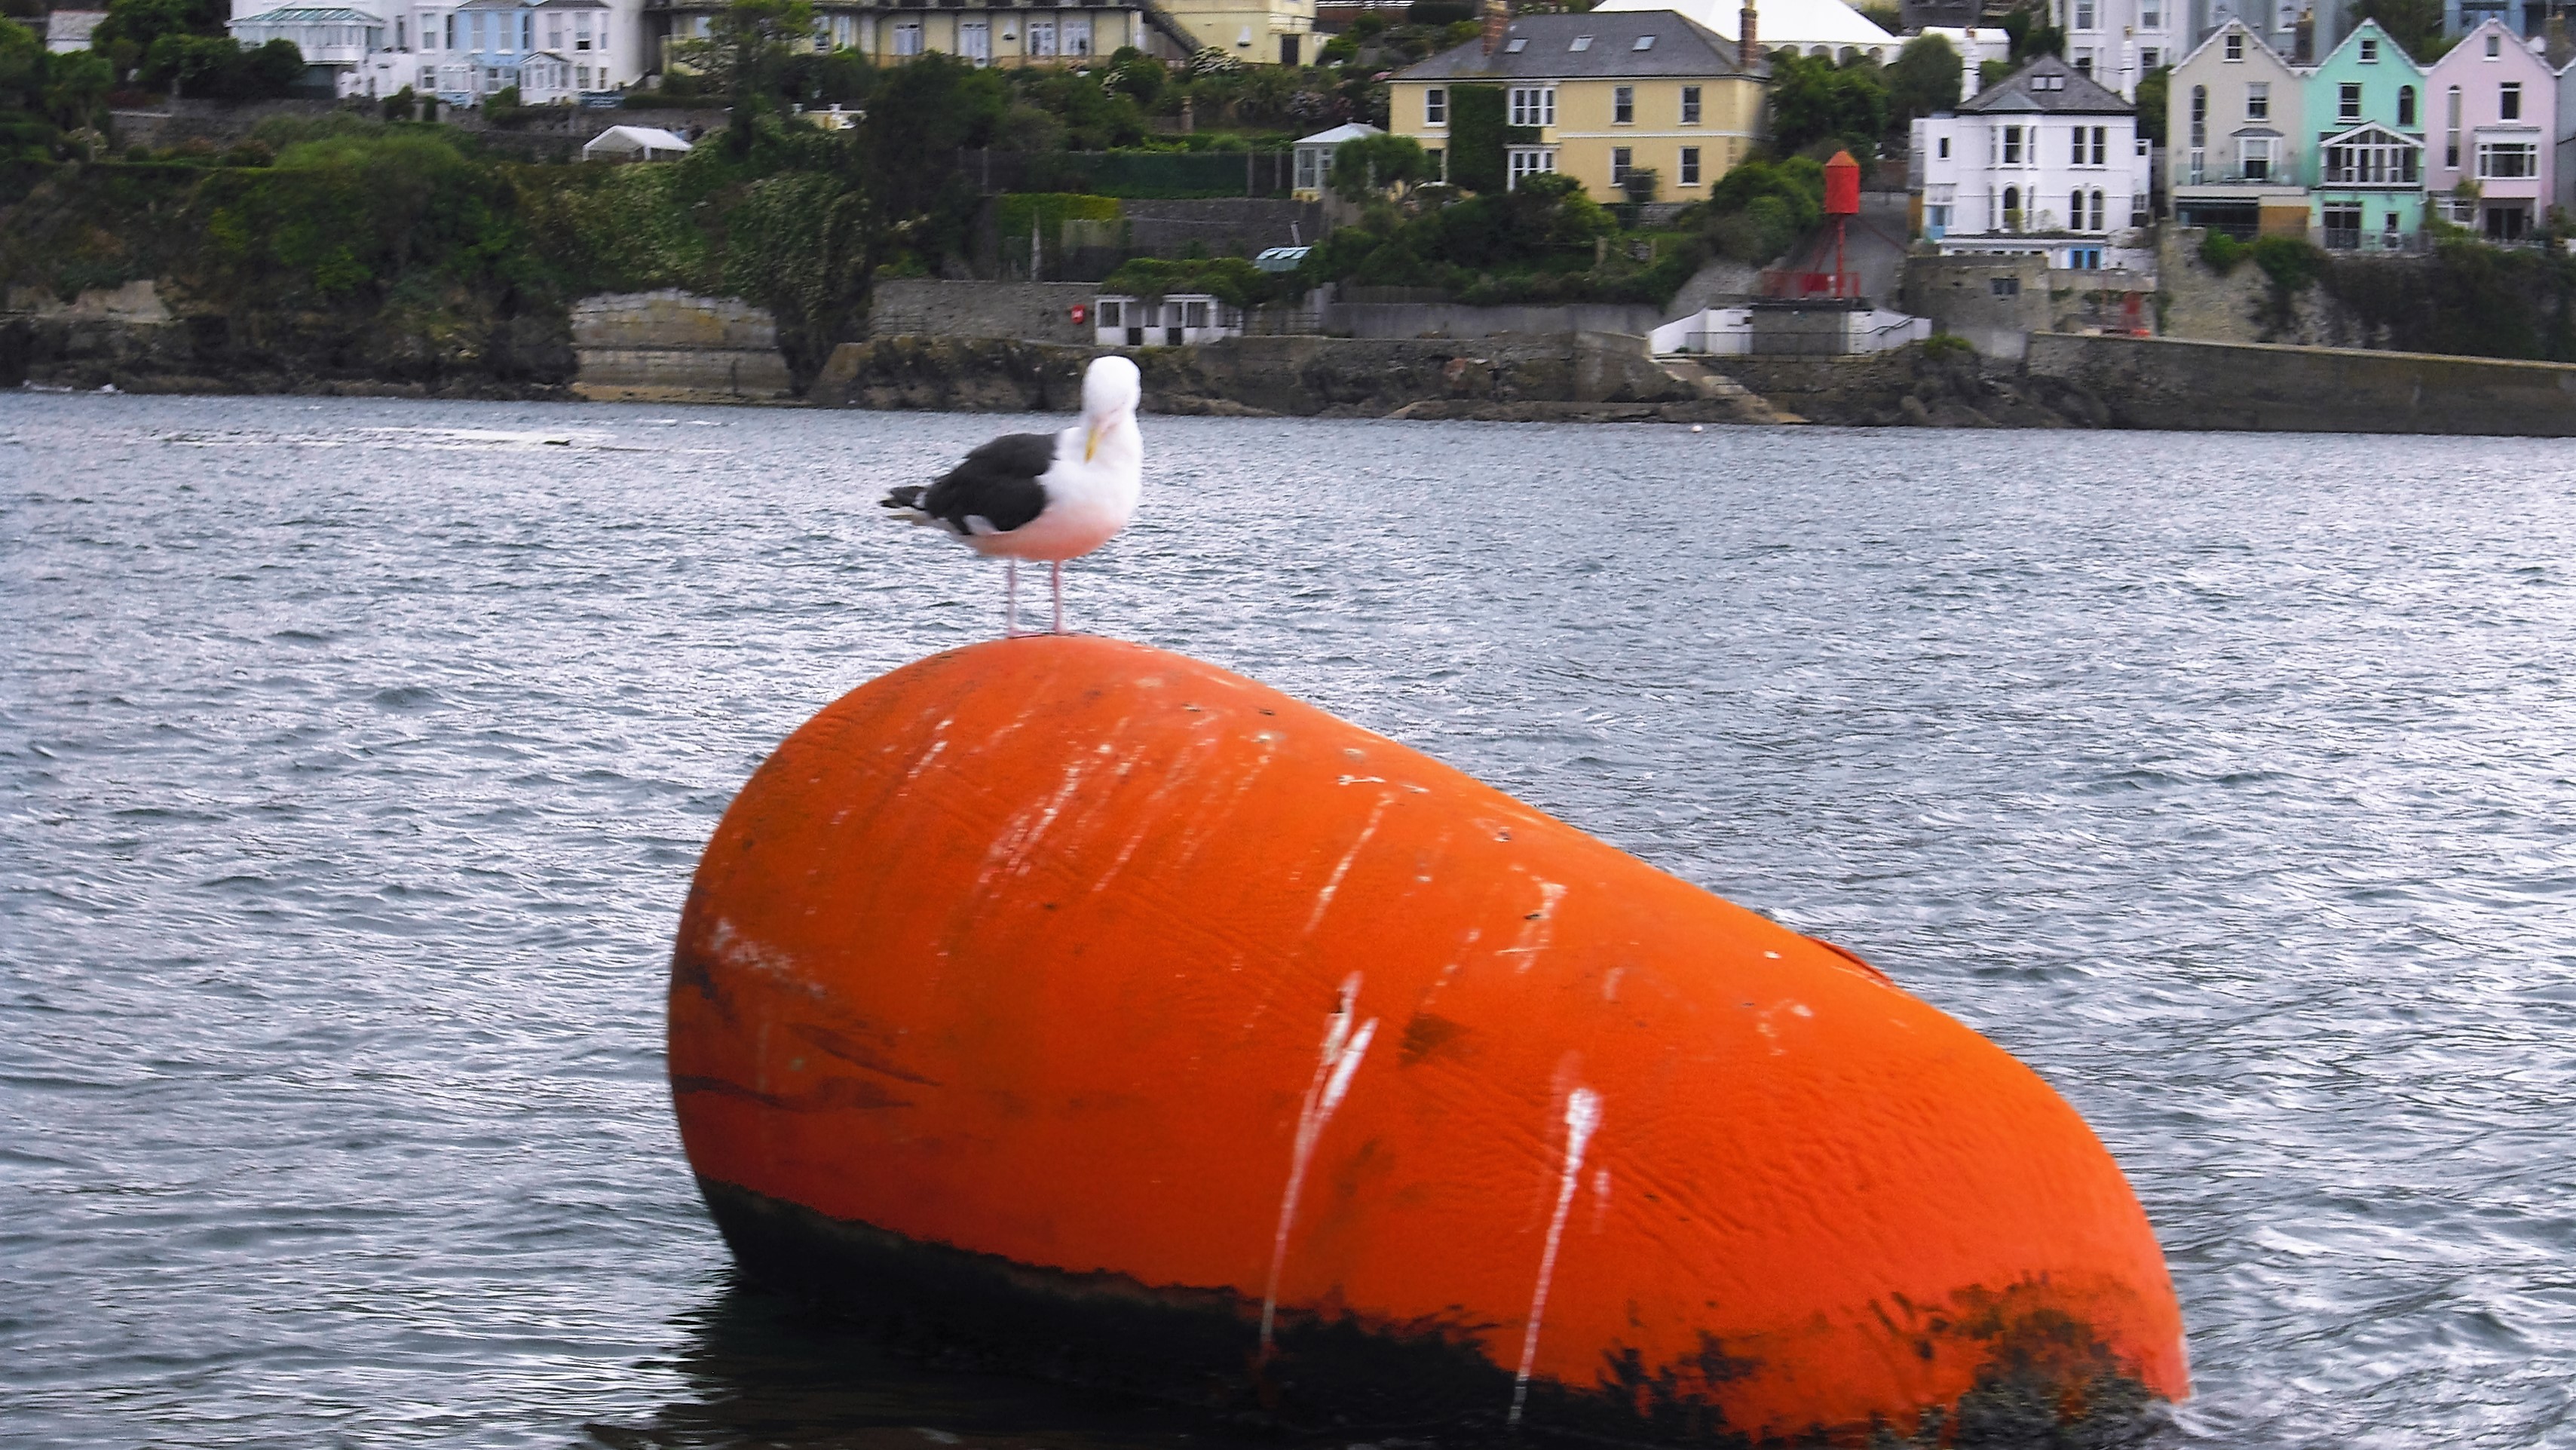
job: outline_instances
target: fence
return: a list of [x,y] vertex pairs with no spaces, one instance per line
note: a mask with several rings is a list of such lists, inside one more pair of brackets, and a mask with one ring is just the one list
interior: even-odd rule
[[959,166],[987,195],[1017,192],[1069,192],[1138,199],[1288,196],[1293,178],[1292,153],[1288,150],[1229,152],[1122,152],[1036,153],[966,150],[959,152]]

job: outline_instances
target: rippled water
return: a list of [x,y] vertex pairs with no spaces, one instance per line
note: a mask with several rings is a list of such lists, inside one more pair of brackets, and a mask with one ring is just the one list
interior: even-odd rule
[[[1200,654],[1422,747],[1678,873],[1847,945],[2031,1061],[2090,1118],[2128,1169],[2173,1258],[2201,1391],[2172,1434],[2209,1447],[2576,1444],[2576,449],[2501,440],[1922,433],[1150,419],[1150,501],[1136,529],[1074,574],[1075,623]],[[766,749],[838,692],[997,624],[997,570],[877,517],[872,498],[1007,424],[979,417],[333,401],[0,397],[0,809],[0,1439],[11,1445],[886,1445],[1164,1446],[1190,1428],[1161,1413],[901,1362],[735,1286],[676,1149],[658,1046],[667,944],[698,844]]]

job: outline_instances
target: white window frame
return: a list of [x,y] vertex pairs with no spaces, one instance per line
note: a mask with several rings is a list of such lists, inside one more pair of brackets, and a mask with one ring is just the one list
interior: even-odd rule
[[[2476,148],[2476,177],[2481,180],[2529,180],[2537,177],[2538,148],[2535,141],[2490,141],[2480,140]],[[2495,162],[2509,156],[2518,158],[2518,170],[2495,170]]]
[[1425,126],[1445,127],[1447,110],[1447,89],[1443,87],[1427,87],[1424,93],[1424,108]]
[[1677,185],[1687,187],[1701,185],[1701,148],[1696,146],[1680,147],[1677,158]]
[[2268,82],[2249,82],[2245,88],[2245,120],[2269,120],[2270,87]]
[[1518,127],[1550,127],[1556,123],[1556,89],[1553,85],[1512,87],[1508,94],[1508,124]]
[[1557,152],[1554,147],[1516,146],[1507,149],[1507,190],[1516,190],[1520,181],[1530,175],[1551,174],[1556,171]]
[[1610,155],[1610,185],[1615,188],[1623,185],[1629,172],[1634,168],[1632,147],[1612,147]]
[[1702,123],[1702,87],[1695,85],[1687,85],[1680,88],[1680,125],[1695,126]]
[[1628,84],[1613,87],[1613,125],[1633,125],[1635,121],[1635,88]]

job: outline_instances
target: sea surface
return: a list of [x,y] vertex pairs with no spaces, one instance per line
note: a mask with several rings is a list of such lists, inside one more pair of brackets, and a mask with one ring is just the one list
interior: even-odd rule
[[[1198,654],[1424,749],[1690,880],[1852,948],[2030,1062],[2085,1114],[2125,1167],[2171,1256],[2199,1389],[2159,1438],[2211,1448],[2576,1446],[2576,446],[2512,440],[1148,419],[1149,497],[1134,529],[1071,573],[1073,625]],[[997,631],[1000,569],[881,517],[874,498],[1024,419],[738,409],[4,395],[0,410],[0,1444],[54,1446],[1170,1447],[1205,1437],[1176,1415],[894,1358],[737,1283],[683,1165],[664,1089],[661,1038],[667,948],[700,844],[765,751],[827,701],[896,665]]]

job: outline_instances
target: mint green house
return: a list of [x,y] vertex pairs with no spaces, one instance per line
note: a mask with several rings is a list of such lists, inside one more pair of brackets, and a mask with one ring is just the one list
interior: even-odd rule
[[2372,20],[2364,20],[2306,76],[2302,144],[2313,234],[2329,250],[2398,250],[2420,246],[2426,206],[2424,143],[2427,87],[2424,71]]

